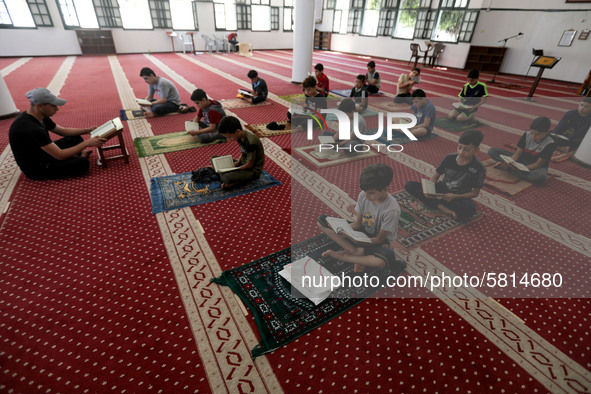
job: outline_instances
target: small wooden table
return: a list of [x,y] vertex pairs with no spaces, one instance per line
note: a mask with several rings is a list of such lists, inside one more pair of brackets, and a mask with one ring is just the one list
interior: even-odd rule
[[[129,164],[129,155],[127,151],[122,133],[123,133],[123,129],[122,129],[111,135],[110,139],[117,136],[119,143],[118,145],[112,145],[105,147],[97,147],[98,155],[99,153],[100,162],[103,167],[107,167],[107,162],[112,160],[121,159],[125,159],[125,164]],[[112,150],[115,149],[121,149],[121,155],[110,156],[106,157],[103,151]]]

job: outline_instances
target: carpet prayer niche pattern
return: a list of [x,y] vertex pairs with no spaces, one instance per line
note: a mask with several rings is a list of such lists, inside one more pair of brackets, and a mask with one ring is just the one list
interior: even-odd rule
[[[260,344],[251,351],[254,358],[277,349],[318,327],[351,308],[380,290],[380,287],[344,286],[333,291],[328,299],[316,306],[306,298],[292,295],[291,285],[278,275],[285,265],[304,257],[311,257],[334,275],[348,277],[351,284],[355,282],[352,264],[340,262],[330,258],[321,257],[322,252],[329,249],[340,250],[340,247],[326,236],[322,235],[243,266],[225,272],[213,282],[230,287],[245,303],[255,316],[261,338]],[[399,275],[406,267],[406,263],[399,260],[396,273],[386,269],[379,270],[367,268],[364,274],[381,278],[383,284],[386,277]]]

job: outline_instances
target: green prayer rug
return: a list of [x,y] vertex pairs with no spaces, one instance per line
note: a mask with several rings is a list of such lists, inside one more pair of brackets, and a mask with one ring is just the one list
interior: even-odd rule
[[[353,272],[353,264],[341,262],[329,257],[321,257],[322,252],[329,249],[340,250],[340,247],[324,234],[239,267],[224,271],[220,277],[212,279],[212,282],[230,287],[253,313],[260,335],[260,343],[250,352],[253,358],[273,351],[283,346],[318,327],[348,310],[383,289],[379,286],[344,286],[333,291],[329,297],[317,306],[306,298],[298,297],[292,294],[291,285],[278,274],[285,266],[298,259],[306,256],[311,257],[334,275],[353,280],[362,276]],[[398,276],[405,270],[406,262],[397,259],[395,271],[367,268],[362,274],[379,278],[381,284],[385,284],[387,276]],[[393,291],[384,287],[385,291]]]
[[400,206],[401,210],[398,226],[398,238],[396,243],[406,248],[414,248],[438,238],[479,219],[483,217],[479,211],[467,222],[463,223],[454,219],[437,209],[430,208],[404,191],[393,195],[396,199]]
[[479,127],[484,126],[484,124],[476,119],[466,121],[466,122],[451,121],[446,118],[440,118],[435,120],[435,126],[452,132],[459,132]]
[[204,146],[226,142],[226,139],[221,139],[215,140],[209,143],[200,143],[197,136],[192,136],[185,131],[171,133],[147,137],[134,138],[134,146],[139,157],[143,157],[196,148]]

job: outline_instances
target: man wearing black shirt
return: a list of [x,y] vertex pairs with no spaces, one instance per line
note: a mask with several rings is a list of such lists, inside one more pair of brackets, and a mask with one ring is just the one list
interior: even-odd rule
[[[20,114],[10,127],[9,134],[9,140],[16,162],[27,177],[38,180],[55,179],[81,175],[88,171],[90,165],[88,159],[91,151],[82,151],[88,147],[101,147],[106,140],[101,138],[92,138],[85,140],[80,136],[89,133],[97,127],[85,128],[67,128],[57,125],[51,118],[66,101],[57,97],[50,91],[44,88],[36,88],[26,93],[26,97],[30,100],[31,105],[28,110]],[[53,142],[49,135],[49,130],[65,138]]]

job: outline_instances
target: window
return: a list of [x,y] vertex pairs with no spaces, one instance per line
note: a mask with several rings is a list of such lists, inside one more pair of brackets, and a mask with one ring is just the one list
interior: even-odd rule
[[279,7],[271,7],[271,30],[279,30],[280,23],[279,16]]
[[149,0],[149,4],[152,21],[154,28],[172,28],[172,24],[170,8],[170,4],[168,0]]
[[251,5],[252,17],[256,20],[256,24],[251,27],[253,31],[271,31],[270,11],[270,7],[266,5]]
[[214,3],[214,12],[215,24],[216,30],[224,30],[233,31],[237,30],[236,9],[233,0],[223,0]]
[[247,30],[251,29],[251,9],[249,5],[243,4],[236,4],[236,17],[237,29],[242,30]]
[[351,0],[351,7],[349,10],[347,28],[347,33],[352,33],[357,34],[360,32],[361,20],[363,12],[363,4],[364,0]]
[[170,15],[172,23],[172,28],[175,30],[196,30],[196,19],[195,14],[197,10],[196,5],[194,1],[182,0],[170,0]]
[[199,31],[198,16],[197,7],[197,3],[196,1],[192,1],[193,20],[195,26],[195,30]]
[[293,31],[294,29],[294,0],[284,0],[284,5],[283,20],[284,18],[283,26],[283,30],[286,31]]
[[97,28],[99,27],[92,0],[59,0],[59,4],[64,24],[66,28]]
[[432,39],[436,41],[449,42],[457,42],[459,37],[460,32],[466,13],[465,9],[468,5],[468,0],[442,0],[440,9],[438,15],[436,25],[432,34]]
[[377,30],[377,35],[382,36],[392,36],[392,30],[396,16],[396,12],[398,5],[398,0],[382,0],[382,6],[380,12]]
[[347,33],[348,22],[348,18],[349,0],[337,0],[335,7],[335,10],[333,20],[333,32],[343,34]]
[[118,0],[119,2],[123,27],[126,29],[151,29],[153,28],[151,15],[148,0]]
[[478,19],[479,11],[467,11],[465,15],[464,20],[461,27],[458,39],[459,42],[471,42],[477,20]]
[[333,9],[335,8],[336,0],[326,0],[325,3],[325,9]]
[[366,0],[365,7],[363,14],[363,20],[361,30],[361,35],[372,36],[376,36],[378,28],[380,15],[380,6],[381,0]]
[[122,27],[121,16],[117,0],[93,0],[94,6],[95,8],[99,26],[108,28],[117,27]]
[[393,37],[397,38],[412,39],[414,36],[416,22],[420,9],[428,10],[430,7],[431,0],[403,0],[399,10],[396,23],[394,30]]
[[414,38],[419,38],[430,39],[432,34],[436,13],[435,11],[429,10],[419,10],[418,13],[415,27]]
[[47,7],[45,0],[27,0],[28,5],[34,20],[36,26],[53,26],[52,19]]
[[13,27],[36,27],[35,22],[26,1],[24,0],[0,0],[0,26]]

